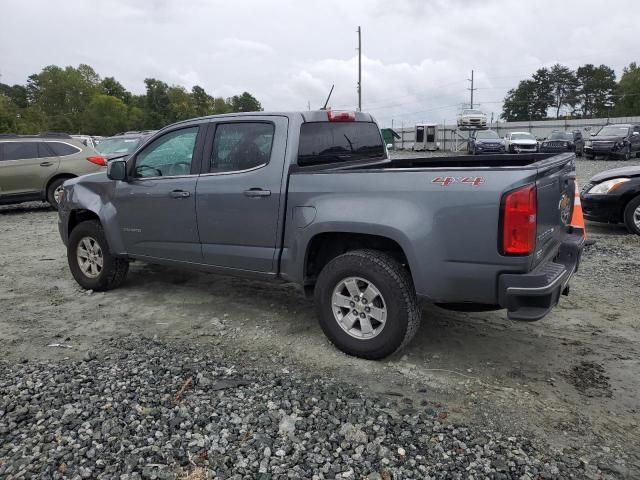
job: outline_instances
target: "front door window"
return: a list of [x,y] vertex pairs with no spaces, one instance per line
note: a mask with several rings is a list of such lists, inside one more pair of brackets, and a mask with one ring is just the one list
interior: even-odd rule
[[198,127],[191,127],[170,132],[156,139],[148,146],[137,155],[134,173],[135,177],[140,178],[181,176],[190,174],[194,149],[198,131]]

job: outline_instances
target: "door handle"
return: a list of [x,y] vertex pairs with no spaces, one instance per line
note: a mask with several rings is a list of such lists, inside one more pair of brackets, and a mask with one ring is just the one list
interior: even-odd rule
[[244,191],[244,195],[248,197],[267,197],[271,195],[271,191],[269,190],[265,190],[258,188],[252,188]]
[[182,198],[186,198],[190,196],[190,192],[181,190],[175,190],[169,193],[172,198],[176,198],[178,199]]
[[44,161],[46,162],[42,162],[41,161],[40,166],[47,167],[53,165],[53,162],[52,162]]

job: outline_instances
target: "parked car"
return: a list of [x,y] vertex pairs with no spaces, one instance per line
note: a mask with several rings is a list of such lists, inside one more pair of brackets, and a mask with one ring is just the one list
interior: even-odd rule
[[640,235],[640,166],[631,166],[604,171],[592,177],[582,190],[581,199],[585,218],[592,221],[610,223],[624,223],[630,232]]
[[478,130],[468,138],[467,149],[468,153],[473,155],[485,153],[505,153],[505,142],[494,130]]
[[472,109],[465,109],[457,116],[457,123],[458,127],[465,128],[486,128],[487,123],[487,119],[486,115],[482,112],[478,110]]
[[131,153],[156,131],[130,131],[128,132],[118,134],[111,137],[101,138],[96,146],[96,150],[102,158],[103,165],[106,165],[107,161],[111,158]]
[[529,321],[542,318],[556,305],[578,265],[584,237],[568,225],[575,189],[575,156],[571,153],[511,158],[497,166],[491,156],[471,163],[467,156],[389,159],[379,128],[371,116],[362,112],[309,111],[288,113],[236,113],[188,120],[166,127],[126,158],[114,158],[108,163],[107,172],[66,181],[59,216],[59,227],[72,275],[83,288],[101,291],[118,287],[126,277],[130,259],[269,280],[293,282],[314,296],[321,328],[337,347],[352,355],[375,359],[385,357],[410,342],[420,322],[419,298],[451,306],[463,305],[466,310],[506,308],[510,318]]
[[510,132],[505,137],[505,147],[509,153],[534,153],[538,151],[538,142],[532,134],[528,132]]
[[584,149],[586,158],[593,159],[598,155],[613,156],[628,160],[634,156],[640,156],[640,125],[622,124],[612,124],[602,127],[596,134],[592,135],[591,139],[586,140]]
[[95,148],[97,144],[94,139],[93,137],[86,135],[71,135],[71,137],[81,142],[86,146],[95,149]]
[[549,138],[543,140],[540,144],[539,151],[543,153],[559,153],[565,151],[572,151],[576,153],[576,156],[582,156],[584,152],[584,140],[581,132],[578,130],[570,132],[566,131],[557,130],[552,132]]
[[32,136],[23,136],[4,134],[0,136],[0,204],[12,204],[30,201],[48,201],[52,207],[57,208],[63,182],[71,178],[100,171],[101,167],[87,159],[95,155],[95,151],[81,142],[65,134],[44,134]]

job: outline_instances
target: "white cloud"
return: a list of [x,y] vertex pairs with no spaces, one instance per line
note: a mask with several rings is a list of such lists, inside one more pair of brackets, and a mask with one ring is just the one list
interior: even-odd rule
[[51,2],[46,0],[3,0],[3,25],[0,31],[0,82],[25,83],[28,76],[48,64],[71,65],[90,63],[102,76],[114,76],[135,93],[144,92],[143,78],[154,77],[189,88],[197,83],[216,95],[228,96],[247,90],[255,95],[267,110],[305,109],[308,100],[314,108],[323,103],[332,83],[336,83],[331,105],[352,108],[357,104],[356,28],[360,24],[363,30],[363,107],[384,123],[452,119],[459,104],[468,101],[467,79],[472,68],[476,71],[476,100],[487,113],[499,114],[504,93],[541,66],[559,62],[574,68],[585,62],[610,65],[618,72],[635,58],[636,26],[630,13],[637,10],[637,0],[620,0],[603,15],[597,15],[597,28],[593,28],[594,16],[602,7],[598,0],[539,0],[535,2],[447,0],[400,0],[393,2],[378,0],[326,0],[312,4],[291,0],[272,1],[246,0],[231,2],[200,0],[108,0]]

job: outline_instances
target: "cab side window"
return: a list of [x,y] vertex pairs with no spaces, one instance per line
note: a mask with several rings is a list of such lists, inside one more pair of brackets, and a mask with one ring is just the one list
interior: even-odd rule
[[134,175],[139,178],[171,176],[189,175],[191,171],[191,167],[198,130],[198,127],[191,127],[172,131],[156,139],[142,150],[136,157]]
[[242,171],[268,164],[270,158],[274,132],[274,125],[270,123],[248,122],[217,124],[209,169],[211,173]]

